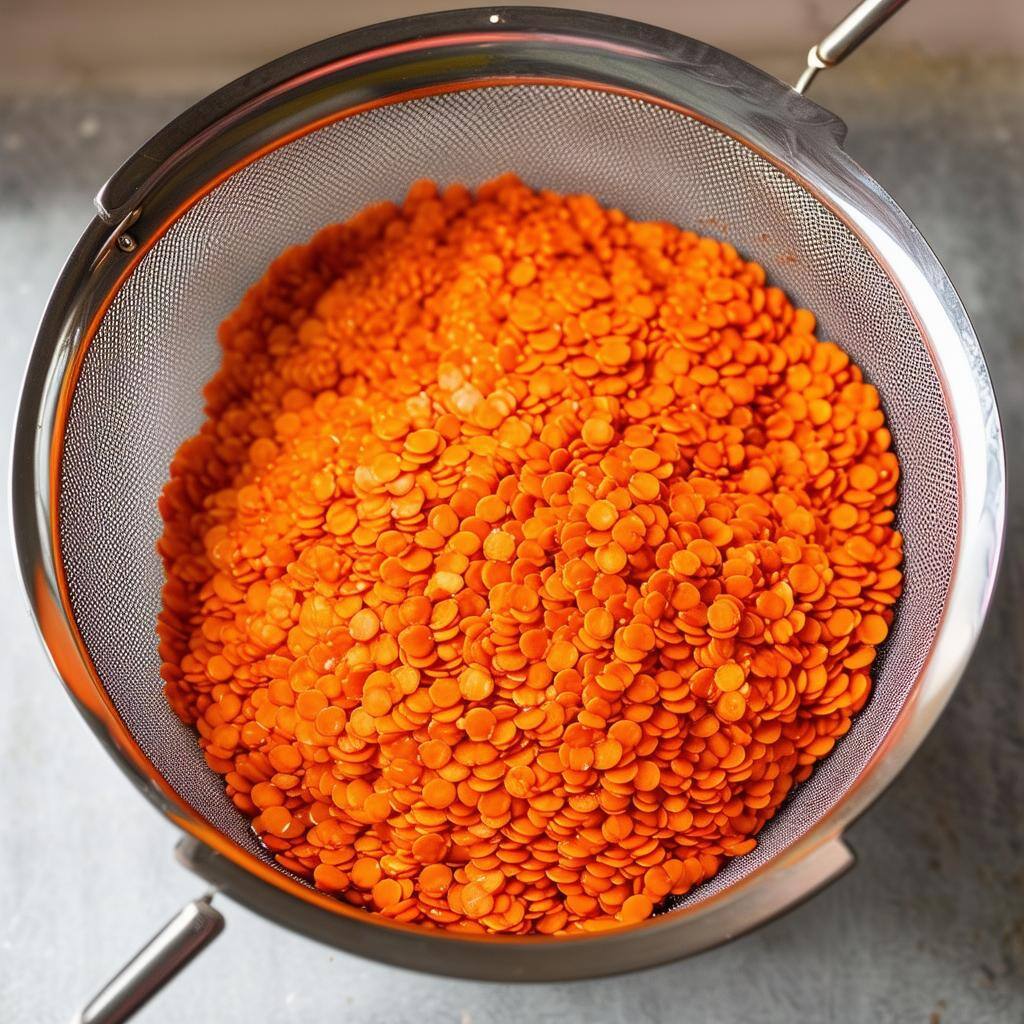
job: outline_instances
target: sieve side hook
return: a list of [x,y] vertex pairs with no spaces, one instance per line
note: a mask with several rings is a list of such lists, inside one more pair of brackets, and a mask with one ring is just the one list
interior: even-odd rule
[[796,92],[804,94],[819,71],[837,65],[878,29],[905,4],[908,0],[862,0],[840,23],[808,52],[807,65],[794,86]]
[[213,893],[209,893],[182,908],[104,987],[74,1019],[72,1024],[121,1024],[130,1018],[218,935],[224,929],[225,919],[212,905]]

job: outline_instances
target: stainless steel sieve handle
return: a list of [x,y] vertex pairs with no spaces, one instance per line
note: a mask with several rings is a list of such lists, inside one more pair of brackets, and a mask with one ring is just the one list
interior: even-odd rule
[[223,930],[224,918],[211,904],[212,895],[206,895],[184,907],[127,963],[74,1020],[73,1024],[121,1024],[130,1018]]
[[851,53],[905,4],[908,0],[862,0],[840,23],[808,52],[807,65],[794,87],[797,92],[803,94],[819,71],[837,65]]

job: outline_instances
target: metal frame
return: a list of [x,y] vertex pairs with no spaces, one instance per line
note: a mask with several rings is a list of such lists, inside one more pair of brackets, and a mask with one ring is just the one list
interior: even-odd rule
[[[956,686],[982,626],[1001,550],[1005,507],[1005,477],[1000,425],[987,370],[966,313],[940,264],[903,212],[841,148],[846,128],[836,117],[772,77],[726,53],[679,35],[621,19],[556,9],[488,8],[405,19],[329,39],[271,63],[219,91],[172,122],[115,174],[96,198],[99,215],[86,231],[60,276],[41,323],[24,384],[14,437],[12,496],[14,529],[20,572],[45,644],[73,699],[104,745],[146,797],[190,835],[181,852],[187,864],[222,891],[281,924],[332,945],[394,964],[466,977],[533,981],[609,974],[664,962],[730,939],[791,907],[839,874],[853,861],[841,838],[844,829],[877,798],[922,742]],[[226,176],[262,153],[358,107],[393,101],[397,95],[526,79],[609,89],[669,105],[732,136],[784,171],[844,222],[900,288],[943,382],[950,420],[957,427],[961,512],[949,599],[931,653],[909,700],[866,771],[826,817],[781,855],[724,892],[684,910],[595,937],[467,938],[387,922],[301,886],[228,842],[169,790],[129,736],[89,663],[66,599],[55,520],[63,424],[81,358],[113,294],[170,223]]]

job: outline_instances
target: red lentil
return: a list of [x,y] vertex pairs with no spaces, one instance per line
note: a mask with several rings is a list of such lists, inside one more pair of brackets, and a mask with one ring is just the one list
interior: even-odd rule
[[207,388],[208,421],[177,453],[161,503],[167,583],[159,630],[168,699],[196,729],[210,766],[225,777],[228,794],[282,864],[341,900],[400,920],[469,932],[554,934],[644,921],[666,896],[684,893],[754,846],[758,831],[848,728],[870,694],[870,667],[890,628],[901,583],[902,536],[892,526],[899,472],[876,392],[838,346],[815,338],[815,322],[729,245],[663,224],[636,223],[586,197],[535,192],[509,176],[470,191],[418,183],[401,206],[381,204],[283,254],[222,326],[223,367]]

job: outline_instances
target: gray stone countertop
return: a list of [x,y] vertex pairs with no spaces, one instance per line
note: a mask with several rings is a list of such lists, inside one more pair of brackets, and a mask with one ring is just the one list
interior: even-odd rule
[[[848,149],[903,205],[943,260],[971,315],[991,368],[1005,426],[1011,487],[1006,557],[984,637],[952,703],[914,761],[847,837],[860,858],[856,868],[812,901],[755,933],[688,961],[624,977],[578,983],[515,986],[452,981],[389,968],[313,944],[228,903],[225,935],[139,1014],[140,1023],[352,1021],[415,1024],[722,1022],[863,1022],[988,1024],[1024,1021],[1024,554],[1024,327],[1024,70],[1019,62],[886,60],[872,52],[819,79],[813,97],[848,120]],[[176,832],[143,801],[90,734],[55,679],[28,618],[6,534],[0,554],[0,1020],[20,1024],[67,1020],[98,984],[202,886],[171,859]],[[46,98],[0,97],[0,421],[9,425],[37,318],[66,255],[91,216],[90,197],[115,164],[194,98],[81,93]],[[0,485],[7,515],[7,469]]]

